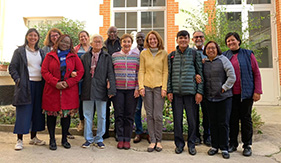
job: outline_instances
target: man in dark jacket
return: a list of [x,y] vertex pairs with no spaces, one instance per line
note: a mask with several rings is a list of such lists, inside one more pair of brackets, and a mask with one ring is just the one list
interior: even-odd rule
[[183,138],[183,130],[182,126],[183,118],[183,107],[185,110],[187,115],[188,127],[188,149],[191,156],[196,154],[195,144],[196,134],[196,118],[198,113],[196,105],[200,103],[202,99],[203,91],[203,82],[197,84],[195,80],[195,75],[198,74],[202,77],[202,62],[201,55],[191,48],[189,48],[190,35],[187,31],[183,30],[177,33],[177,40],[178,45],[176,51],[173,51],[168,57],[169,74],[168,81],[168,87],[167,91],[168,95],[168,100],[172,101],[173,116],[174,122],[174,131],[175,143],[176,147],[175,152],[178,154],[182,153],[185,145],[185,142]]
[[[102,36],[98,35],[94,35],[91,39],[91,44],[92,48],[87,52],[81,56],[81,60],[83,64],[85,72],[83,77],[82,88],[81,100],[83,101],[83,112],[85,119],[84,138],[85,136],[86,142],[81,146],[84,148],[89,147],[93,143],[100,148],[104,148],[103,140],[103,136],[105,132],[106,128],[106,106],[107,100],[116,94],[115,81],[114,73],[113,69],[111,56],[106,52],[102,49],[103,45],[103,40]],[[97,133],[95,137],[93,137],[92,128],[92,119],[94,112],[94,105],[96,105],[97,115]],[[109,81],[109,89],[107,84]]]
[[[121,50],[120,40],[118,36],[117,37],[118,33],[117,27],[113,26],[110,26],[107,32],[108,38],[104,43],[105,49],[108,53],[111,57],[112,55],[112,54]],[[110,98],[107,102],[106,111],[106,129],[105,133],[103,137],[104,139],[109,138],[109,134],[110,120],[110,110],[111,102]]]

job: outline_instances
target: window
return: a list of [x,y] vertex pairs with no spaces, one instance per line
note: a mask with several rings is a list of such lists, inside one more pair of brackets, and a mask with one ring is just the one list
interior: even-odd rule
[[241,0],[218,0],[218,4],[221,5],[230,5],[241,4]]
[[118,35],[120,37],[125,33],[132,33],[140,31],[144,32],[146,35],[149,31],[153,30],[157,31],[165,41],[165,21],[166,1],[164,0],[114,0],[113,2],[114,24],[118,29],[119,32]]
[[270,4],[271,2],[271,0],[247,0],[247,4]]

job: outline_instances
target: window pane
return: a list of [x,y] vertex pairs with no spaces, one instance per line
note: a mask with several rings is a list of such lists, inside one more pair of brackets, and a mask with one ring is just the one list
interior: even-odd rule
[[165,0],[153,0],[153,6],[165,6]]
[[229,20],[230,21],[228,29],[230,30],[228,31],[236,31],[237,33],[241,33],[242,31],[241,13],[242,12],[230,12],[226,13],[226,15],[227,20]]
[[241,4],[241,0],[218,0],[218,4],[221,5],[226,5],[227,4],[228,5]]
[[137,28],[137,12],[128,12],[127,15],[127,28]]
[[152,12],[142,12],[141,15],[141,28],[152,28]]
[[127,7],[137,7],[137,0],[127,0]]
[[156,27],[164,27],[164,11],[159,11],[157,12],[153,12],[153,25],[154,29]]
[[261,11],[257,12],[249,12],[249,20],[254,20],[249,22],[249,26],[253,26],[258,27],[260,26],[260,28],[254,29],[250,31],[250,41],[254,42],[255,46],[252,50],[258,49],[259,50],[256,55],[255,53],[260,68],[271,68],[273,67],[272,54],[271,34],[271,27],[270,12],[268,11]]
[[271,2],[271,0],[247,0],[247,4],[270,4]]
[[124,33],[125,35],[125,30],[119,30],[118,28],[118,35],[119,39]]
[[125,13],[115,13],[115,26],[118,28],[125,28]]
[[150,0],[141,0],[141,7],[147,7],[152,6],[152,1]]
[[125,7],[125,0],[114,0],[114,2],[113,6],[116,7]]

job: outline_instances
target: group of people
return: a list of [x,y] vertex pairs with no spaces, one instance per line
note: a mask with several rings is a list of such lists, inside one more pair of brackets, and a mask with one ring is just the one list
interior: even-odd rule
[[[162,151],[163,108],[166,96],[172,103],[174,130],[175,153],[179,154],[183,152],[185,145],[185,141],[183,137],[183,108],[187,116],[188,128],[188,137],[187,144],[189,154],[196,155],[195,146],[202,142],[199,130],[199,104],[203,114],[203,126],[204,130],[203,141],[207,146],[211,146],[207,155],[215,155],[220,150],[224,159],[230,158],[229,152],[236,151],[238,146],[239,120],[241,120],[241,130],[244,156],[250,156],[252,153],[251,149],[253,132],[251,114],[253,102],[258,101],[262,93],[260,72],[253,51],[240,48],[242,41],[237,33],[231,32],[226,35],[225,42],[229,50],[223,53],[216,42],[210,41],[204,45],[205,37],[203,31],[194,31],[192,40],[195,46],[190,48],[190,35],[186,30],[182,30],[177,33],[176,39],[177,45],[176,50],[168,54],[164,49],[164,42],[158,32],[152,30],[145,36],[143,32],[138,32],[136,36],[137,47],[132,50],[133,38],[130,34],[124,34],[119,39],[117,28],[113,26],[108,29],[108,37],[105,42],[100,34],[96,34],[90,37],[87,31],[81,31],[78,36],[81,43],[74,47],[70,35],[64,35],[58,28],[52,28],[47,34],[42,51],[38,46],[39,38],[39,32],[33,28],[29,29],[25,37],[25,43],[16,49],[10,64],[9,71],[15,82],[14,104],[16,108],[16,121],[14,132],[17,136],[16,150],[21,150],[23,146],[23,134],[31,133],[31,139],[30,144],[44,145],[45,141],[38,139],[36,133],[45,129],[45,114],[50,138],[49,147],[52,151],[57,149],[55,131],[57,116],[59,116],[62,129],[61,145],[66,148],[72,148],[67,140],[69,133],[70,117],[79,111],[80,119],[79,130],[84,129],[85,142],[81,147],[86,148],[93,144],[102,150],[105,146],[102,140],[109,137],[110,111],[111,102],[113,104],[115,121],[114,125],[118,149],[129,149],[135,121],[136,125],[134,143],[141,141],[143,131],[141,121],[142,99],[146,111],[149,140],[148,152]],[[94,138],[92,128],[95,111],[97,112],[97,132]]]

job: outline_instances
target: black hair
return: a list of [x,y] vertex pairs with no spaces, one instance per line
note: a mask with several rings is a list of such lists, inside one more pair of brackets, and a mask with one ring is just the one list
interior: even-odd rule
[[239,41],[239,46],[240,46],[242,41],[241,40],[239,34],[235,32],[230,32],[226,34],[225,39],[225,43],[227,46],[227,39],[232,36],[234,36],[236,39],[237,40]]
[[183,30],[179,31],[177,34],[177,38],[181,36],[188,36],[188,38],[190,38],[190,34],[187,32],[189,31]]
[[25,42],[22,46],[24,47],[29,44],[28,43],[27,37],[29,33],[34,32],[38,35],[38,40],[35,45],[34,49],[37,50],[39,50],[39,46],[38,43],[39,45],[40,36],[38,31],[34,28],[30,28],[27,32],[25,36]]
[[214,43],[216,47],[217,51],[217,55],[221,55],[222,53],[222,52],[218,44],[214,41],[209,41],[204,47],[203,54],[207,56],[206,51],[207,47],[210,43]]

